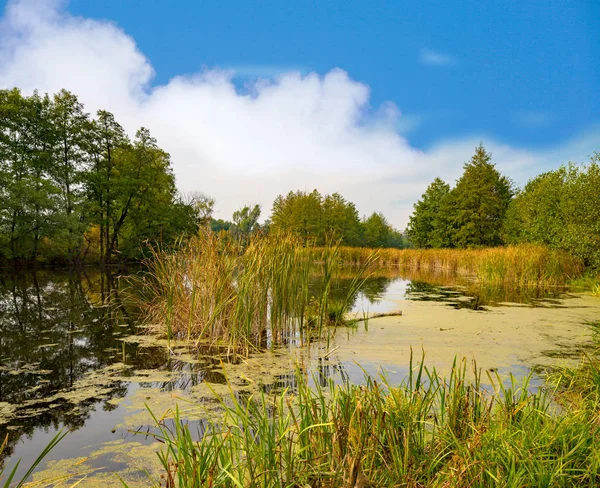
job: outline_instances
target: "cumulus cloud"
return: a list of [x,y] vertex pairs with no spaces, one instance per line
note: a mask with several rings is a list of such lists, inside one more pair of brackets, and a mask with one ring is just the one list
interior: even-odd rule
[[420,60],[422,64],[429,66],[439,67],[452,66],[456,64],[456,58],[447,54],[432,50],[431,49],[423,48],[420,52]]
[[[242,90],[234,81],[235,69],[206,69],[198,73],[175,77],[164,85],[152,86],[153,68],[131,37],[113,23],[74,17],[66,11],[64,2],[53,0],[14,0],[8,4],[0,25],[0,88],[17,86],[27,93],[35,89],[52,93],[64,88],[75,92],[91,113],[101,108],[112,110],[131,135],[142,125],[150,128],[162,147],[171,153],[178,186],[183,192],[201,191],[216,198],[219,217],[229,217],[241,204],[261,203],[267,215],[275,195],[291,190],[316,188],[323,193],[339,192],[355,203],[363,214],[382,210],[396,227],[404,228],[415,200],[436,175],[451,181],[459,176],[465,162],[481,139],[491,149],[500,169],[523,179],[537,173],[540,166],[553,162],[549,152],[534,153],[505,146],[483,137],[443,142],[424,152],[410,145],[399,128],[412,124],[391,101],[373,109],[369,103],[369,87],[350,78],[346,72],[336,68],[325,74],[274,71],[266,77],[249,78]],[[573,150],[578,156],[593,141],[599,141],[600,129],[564,148],[562,156]]]

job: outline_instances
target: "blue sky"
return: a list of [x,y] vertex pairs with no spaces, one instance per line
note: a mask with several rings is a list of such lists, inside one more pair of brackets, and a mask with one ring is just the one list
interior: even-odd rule
[[64,87],[78,94],[91,113],[102,107],[113,112],[131,135],[141,125],[147,126],[170,153],[181,192],[201,191],[217,198],[218,216],[227,217],[243,204],[260,203],[267,217],[273,197],[290,190],[318,188],[323,194],[338,191],[355,203],[362,214],[383,211],[397,228],[404,228],[414,202],[436,175],[452,184],[480,141],[491,151],[498,168],[522,186],[530,177],[571,160],[581,162],[600,147],[600,1],[595,1],[378,2],[374,1],[284,2],[113,0],[0,0],[0,86],[54,92]]
[[104,0],[100,2],[73,0],[70,5],[70,12],[87,17],[111,19],[133,36],[156,70],[156,83],[165,83],[173,75],[195,72],[203,66],[237,67],[253,75],[294,69],[324,73],[335,67],[345,69],[351,77],[370,86],[374,106],[391,99],[403,113],[413,119],[410,140],[419,147],[426,147],[439,139],[477,133],[493,135],[507,142],[524,146],[541,146],[571,137],[592,124],[600,122],[600,1],[502,1],[470,2],[424,1],[407,2],[357,1],[315,2],[179,1]]

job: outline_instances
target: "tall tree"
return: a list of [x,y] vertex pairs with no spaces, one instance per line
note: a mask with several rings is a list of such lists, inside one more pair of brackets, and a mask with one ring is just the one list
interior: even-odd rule
[[386,247],[389,245],[389,241],[392,236],[393,229],[392,228],[382,213],[374,213],[372,215],[363,221],[364,245],[371,248]]
[[87,161],[86,143],[85,132],[89,122],[89,115],[84,112],[84,108],[75,95],[65,90],[62,90],[54,96],[51,117],[55,132],[56,142],[54,149],[54,160],[51,173],[53,179],[61,190],[60,204],[61,210],[60,232],[54,239],[60,241],[67,257],[72,261],[78,256],[81,249],[86,225],[83,221],[83,184]]
[[336,241],[339,240],[345,245],[351,246],[360,244],[361,240],[360,230],[360,221],[358,212],[354,204],[345,200],[339,193],[334,193],[330,195],[326,195],[322,202],[322,221],[323,231],[326,237]]
[[450,186],[438,177],[429,186],[421,198],[414,206],[414,210],[410,218],[408,226],[408,230],[411,241],[413,245],[420,248],[443,247],[448,247],[450,244],[450,227],[449,216],[447,213],[448,201],[448,197],[450,193]]
[[260,218],[261,210],[261,206],[257,204],[252,207],[246,206],[234,212],[232,218],[233,224],[231,228],[233,235],[241,241],[245,242],[252,232],[253,232],[259,228],[258,219]]
[[510,180],[498,172],[491,160],[491,154],[480,144],[476,149],[474,154],[470,161],[465,164],[463,174],[452,191],[452,202],[454,206],[454,216],[452,220],[454,228],[452,239],[456,247],[479,246],[493,246],[501,244],[501,231],[504,217],[513,194],[512,184]]
[[309,193],[300,191],[294,192],[289,192],[286,197],[278,196],[275,200],[273,204],[271,220],[271,228],[275,231],[282,231],[291,232],[305,239],[311,239],[316,240],[320,243],[324,242],[322,222],[322,197],[316,189]]
[[122,127],[116,120],[113,114],[104,110],[98,110],[96,119],[89,126],[87,141],[91,162],[91,166],[87,181],[87,189],[93,221],[99,225],[100,245],[100,255],[102,261],[110,262],[110,255],[113,250],[109,251],[113,238],[110,225],[114,202],[117,196],[113,194],[113,180],[117,171],[115,167],[115,156],[131,146],[129,141]]

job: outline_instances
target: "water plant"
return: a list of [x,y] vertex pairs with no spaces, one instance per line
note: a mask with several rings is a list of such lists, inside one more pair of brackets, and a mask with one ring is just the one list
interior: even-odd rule
[[[304,371],[296,370],[296,387],[279,394],[240,398],[232,390],[229,398],[220,398],[224,414],[222,422],[197,435],[178,419],[172,429],[156,419],[165,447],[159,455],[164,467],[167,486],[279,487],[431,486],[448,487],[481,486],[596,486],[600,479],[600,420],[598,416],[598,383],[587,379],[598,375],[582,375],[583,384],[575,386],[560,376],[558,388],[530,392],[527,377],[521,385],[512,378],[507,382],[495,374],[488,374],[489,387],[485,385],[477,368],[470,375],[465,360],[455,362],[449,375],[445,377],[411,360],[410,375],[400,386],[391,386],[385,377],[375,378],[366,376],[364,385],[330,383],[325,387],[310,384]],[[567,391],[576,388],[580,395],[565,397]]]
[[[434,271],[455,274],[471,275],[483,284],[533,287],[562,285],[582,275],[584,268],[583,262],[564,251],[538,245],[523,244],[514,246],[470,249],[381,249],[375,260],[376,264],[382,266],[396,266],[424,271]],[[344,262],[360,264],[371,256],[372,249],[343,247],[339,250]]]
[[[142,291],[134,297],[144,313],[145,323],[150,331],[174,339],[185,339],[208,344],[236,353],[246,353],[252,349],[293,341],[302,342],[307,334],[322,332],[325,325],[336,325],[341,323],[351,296],[367,276],[369,266],[373,258],[367,258],[359,269],[345,298],[333,300],[330,293],[332,281],[341,267],[339,247],[335,242],[317,249],[290,235],[254,235],[244,245],[208,231],[203,231],[186,242],[182,242],[176,251],[151,250],[152,256],[146,263],[148,271],[133,278],[133,288]],[[315,272],[321,275],[321,286],[317,294],[311,288],[311,278]]]

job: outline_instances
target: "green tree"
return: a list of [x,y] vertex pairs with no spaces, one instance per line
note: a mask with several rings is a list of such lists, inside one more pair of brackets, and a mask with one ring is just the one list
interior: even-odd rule
[[23,97],[19,91],[15,90],[0,90],[0,190],[0,253],[13,260],[34,259],[37,255],[40,241],[50,235],[54,229],[53,222],[59,202],[57,195],[61,192],[50,178],[49,174],[52,168],[52,161],[54,134],[48,119],[51,103],[48,97],[40,97],[36,92],[30,97]]
[[320,244],[324,242],[325,238],[322,223],[322,197],[316,189],[309,193],[300,191],[294,192],[289,192],[286,197],[278,196],[273,203],[271,219],[271,229],[276,232],[280,231],[291,232],[305,239],[314,239]]
[[230,229],[234,236],[243,242],[245,242],[250,235],[259,228],[258,219],[260,218],[261,210],[261,206],[257,204],[252,207],[246,206],[234,212],[232,218],[233,224]]
[[501,244],[501,235],[504,218],[513,194],[512,184],[509,179],[499,173],[491,161],[491,154],[480,144],[469,162],[464,165],[464,172],[451,193],[454,216],[451,220],[453,226],[452,241],[457,247],[478,246],[495,246]]
[[382,213],[374,213],[371,216],[364,220],[362,224],[363,230],[363,241],[365,246],[373,248],[382,247],[387,247],[393,230],[392,228]]
[[322,202],[321,219],[322,232],[326,238],[334,239],[334,241],[341,240],[342,244],[350,246],[359,245],[361,241],[360,228],[360,221],[358,212],[354,204],[345,200],[339,193],[334,193],[330,195],[326,195]]
[[595,153],[588,164],[580,166],[571,163],[556,170],[545,173],[530,180],[525,187],[512,201],[508,211],[504,228],[505,239],[511,243],[519,243],[523,242],[545,244],[555,248],[563,249],[580,258],[589,266],[600,269],[600,155]]
[[116,157],[125,150],[130,149],[131,145],[122,127],[116,120],[113,114],[104,110],[98,110],[97,119],[91,122],[86,133],[87,147],[91,165],[86,182],[90,216],[90,220],[99,226],[100,232],[99,248],[102,262],[110,262],[110,248],[112,239],[110,223],[117,195],[113,193],[113,179],[118,178],[119,174],[116,164]]
[[530,180],[522,191],[518,191],[508,208],[503,228],[503,235],[505,242],[512,244],[523,242],[545,244],[554,247],[560,247],[564,230],[566,225],[563,204],[567,174],[565,167],[558,170],[541,174]]
[[450,224],[448,212],[448,199],[450,192],[450,186],[438,177],[428,186],[426,191],[414,206],[414,211],[410,218],[408,226],[408,231],[411,241],[415,247],[421,248],[442,247],[450,247]]
[[75,95],[65,90],[61,90],[58,94],[54,95],[52,108],[50,116],[54,129],[56,142],[53,153],[54,159],[51,171],[52,178],[61,191],[60,200],[60,211],[58,221],[58,231],[53,240],[70,262],[79,256],[83,243],[83,234],[86,227],[83,216],[84,188],[85,173],[88,156],[86,149],[85,131],[89,123],[89,115],[84,112],[84,108]]

